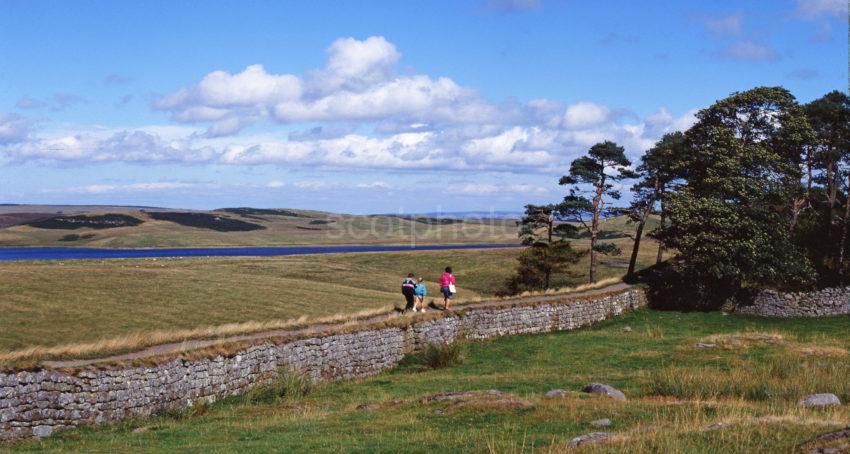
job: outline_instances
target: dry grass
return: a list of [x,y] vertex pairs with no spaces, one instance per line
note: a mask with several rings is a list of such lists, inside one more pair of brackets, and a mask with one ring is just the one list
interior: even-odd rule
[[815,343],[800,343],[787,334],[758,332],[741,332],[711,336],[704,340],[715,342],[725,349],[740,351],[759,346],[763,351],[756,356],[738,354],[730,359],[727,367],[692,366],[671,366],[652,372],[649,385],[652,394],[690,399],[712,399],[737,397],[758,401],[777,401],[791,403],[808,394],[831,392],[839,396],[842,401],[850,400],[850,363],[846,359],[846,352],[843,348]]

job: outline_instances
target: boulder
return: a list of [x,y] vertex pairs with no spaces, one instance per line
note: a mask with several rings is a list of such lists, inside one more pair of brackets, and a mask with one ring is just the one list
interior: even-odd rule
[[567,391],[563,389],[553,389],[545,393],[545,397],[548,398],[559,398],[564,397],[567,395]]
[[606,395],[616,400],[626,400],[625,395],[620,391],[613,387],[606,384],[598,383],[590,383],[583,388],[582,392],[594,394],[601,394]]
[[578,447],[585,444],[590,444],[599,442],[610,438],[611,434],[607,432],[592,432],[590,433],[572,438],[568,443],[566,447],[569,448],[573,448]]
[[818,408],[841,405],[841,401],[835,394],[827,393],[820,393],[807,396],[798,401],[798,405],[806,407],[813,407]]

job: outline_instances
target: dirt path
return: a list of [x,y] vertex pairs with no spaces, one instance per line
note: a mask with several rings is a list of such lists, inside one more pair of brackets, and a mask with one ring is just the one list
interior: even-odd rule
[[[90,359],[43,361],[44,365],[54,368],[69,368],[80,367],[102,362],[112,362],[127,361],[154,356],[176,353],[208,347],[224,343],[258,340],[269,338],[317,333],[342,323],[331,324],[319,324],[299,329],[280,329],[214,339],[202,340],[196,340],[156,345],[134,352]],[[510,301],[520,303],[553,301],[588,296],[628,289],[630,285],[623,283],[618,283],[613,285],[597,289],[565,294],[545,295],[520,298]],[[395,312],[358,320],[358,323],[367,324],[404,316]],[[492,300],[458,306],[458,309],[465,309],[483,307],[495,304],[504,304],[504,301]]]

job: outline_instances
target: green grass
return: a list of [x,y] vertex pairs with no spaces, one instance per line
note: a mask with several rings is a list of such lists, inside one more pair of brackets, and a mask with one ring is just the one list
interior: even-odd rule
[[[432,371],[413,360],[378,377],[316,386],[307,396],[273,399],[267,404],[252,404],[242,398],[231,398],[184,417],[169,415],[65,432],[41,441],[26,441],[4,446],[14,452],[272,452],[559,452],[571,437],[601,429],[590,427],[589,421],[609,417],[614,424],[605,430],[619,434],[612,444],[598,446],[593,452],[790,452],[795,446],[819,434],[848,426],[850,406],[825,410],[799,409],[795,404],[798,394],[846,389],[846,376],[821,376],[821,382],[798,384],[793,394],[771,391],[788,388],[782,381],[766,381],[767,395],[732,394],[709,397],[693,395],[696,389],[707,391],[721,383],[733,384],[749,373],[752,381],[775,364],[786,361],[813,372],[819,362],[832,361],[838,365],[850,344],[849,317],[814,320],[761,320],[710,313],[643,312],[631,313],[579,331],[513,337],[468,344],[464,363]],[[440,392],[497,389],[534,404],[532,408],[520,408],[501,401],[472,400],[462,405],[426,402],[422,399]],[[623,390],[630,400],[623,402],[576,393],[557,399],[543,399],[542,394],[555,387],[576,391],[590,381],[604,382]],[[692,378],[710,371],[711,381],[690,380],[692,387],[659,389],[659,376],[671,372]],[[763,333],[779,336],[776,342],[736,342],[729,339],[756,337]],[[720,345],[714,349],[696,349],[694,344],[711,336]],[[727,427],[708,431],[709,425],[724,423]]]

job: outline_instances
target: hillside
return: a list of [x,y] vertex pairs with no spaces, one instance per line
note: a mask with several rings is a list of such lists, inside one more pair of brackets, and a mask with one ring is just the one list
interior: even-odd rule
[[[358,216],[306,210],[282,209],[226,208],[210,211],[195,211],[142,207],[32,206],[0,206],[0,247],[28,247],[39,246],[129,248],[164,247],[204,247],[357,244],[366,244],[505,243],[516,243],[516,221],[511,219],[452,218],[427,216],[385,215]],[[105,224],[104,218],[132,220],[123,224]]]

